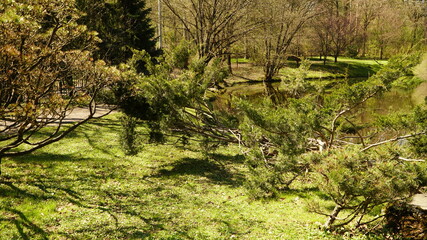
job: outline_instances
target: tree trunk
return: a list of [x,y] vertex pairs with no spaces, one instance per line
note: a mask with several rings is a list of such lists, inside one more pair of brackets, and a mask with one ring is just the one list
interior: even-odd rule
[[413,29],[412,39],[410,47],[412,49],[416,44],[417,33],[418,29],[418,25],[416,23],[414,30]]
[[272,81],[267,81],[265,80],[264,82],[265,92],[267,96],[268,97],[272,100],[273,104],[277,104],[278,102],[278,93],[274,87]]
[[272,64],[268,63],[267,63],[264,68],[265,68],[264,73],[265,71],[265,75],[264,82],[271,82],[273,80],[274,72]]
[[231,54],[227,54],[227,62],[229,73],[232,74],[232,69],[231,58]]
[[367,37],[364,36],[363,41],[362,51],[362,55],[360,56],[365,57],[366,55],[366,47]]
[[332,213],[329,217],[327,221],[324,226],[327,229],[329,229],[333,223],[334,223],[338,216],[338,215],[342,209],[341,208],[340,206],[336,205]]
[[248,42],[248,41],[246,36],[245,35],[244,42],[244,55],[246,56],[244,56],[247,60],[249,57]]

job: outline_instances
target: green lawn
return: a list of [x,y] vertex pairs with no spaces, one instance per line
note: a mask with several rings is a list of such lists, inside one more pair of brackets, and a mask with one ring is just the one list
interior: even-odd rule
[[125,156],[118,141],[119,123],[117,114],[83,126],[62,141],[49,146],[31,155],[5,160],[2,166],[3,175],[0,179],[0,239],[366,239],[361,236],[357,238],[331,235],[319,229],[319,223],[325,221],[324,217],[306,211],[306,203],[317,199],[329,206],[329,201],[322,199],[322,195],[314,188],[303,185],[287,193],[280,200],[262,201],[254,201],[249,199],[242,184],[245,180],[244,156],[239,155],[238,146],[227,147],[219,150],[207,159],[197,150],[198,146],[195,142],[188,146],[158,145],[145,145],[141,153],[135,156]]
[[312,63],[311,69],[317,71],[327,72],[335,74],[338,78],[339,76],[343,77],[345,76],[354,78],[357,77],[364,77],[366,78],[371,76],[379,70],[381,66],[387,64],[387,61],[381,60],[381,61],[362,59],[356,59],[343,57],[339,57],[337,63],[334,62],[332,58],[328,58],[327,64],[323,64],[323,61],[311,59]]
[[[371,76],[379,70],[381,66],[387,64],[387,61],[383,60],[356,59],[352,58],[343,57],[339,57],[337,63],[335,63],[332,57],[329,57],[325,65],[323,61],[317,58],[313,58],[309,59],[311,63],[310,71],[307,77],[310,78],[339,78],[343,77],[356,78],[366,78]],[[292,68],[296,67],[295,63],[290,62],[288,67],[281,70],[281,74],[286,74],[287,71],[292,71]]]
[[250,61],[249,59],[245,58],[231,58],[231,62],[234,63],[249,63]]
[[[310,61],[311,65],[306,78],[313,79],[317,79],[321,78],[326,79],[332,79],[348,77],[349,78],[361,78],[365,79],[373,75],[380,69],[381,65],[387,64],[386,60],[357,59],[344,57],[339,57],[337,63],[335,63],[332,57],[329,57],[325,65],[319,58],[313,58],[307,59]],[[235,59],[232,59],[233,73],[227,80],[230,84],[246,82],[248,81],[253,82],[262,81],[264,75],[262,66],[253,66],[248,59],[239,59],[239,63],[245,63],[237,65],[235,63]],[[279,75],[284,76],[291,74],[296,71],[297,66],[294,61],[288,61],[287,65],[288,66],[280,70]]]

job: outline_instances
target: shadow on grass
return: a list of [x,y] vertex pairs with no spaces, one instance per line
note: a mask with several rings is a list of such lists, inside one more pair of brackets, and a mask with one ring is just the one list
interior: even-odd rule
[[97,119],[96,121],[92,121],[91,120],[90,125],[94,125],[105,128],[108,128],[112,130],[116,130],[121,127],[121,124],[116,120],[110,120],[103,118],[101,119]]
[[[28,191],[22,189],[16,186],[14,183],[10,182],[1,181],[0,184],[0,197],[16,198],[17,199],[27,198],[35,200],[45,200],[49,198],[48,196],[41,195],[32,193]],[[3,206],[1,205],[0,205],[1,208]]]
[[327,61],[326,65],[323,65],[323,63],[313,63],[311,66],[311,70],[317,71],[321,71],[330,72],[336,74],[348,74],[348,77],[353,78],[366,78],[375,74],[377,70],[378,72],[378,67],[369,65],[368,64],[358,63],[359,64],[354,63],[340,62],[335,63]]
[[36,239],[48,239],[48,233],[40,227],[34,223],[30,221],[24,213],[18,210],[12,208],[4,207],[0,207],[0,211],[2,211],[4,216],[0,217],[0,222],[9,222],[15,226],[21,238],[26,240],[38,238]]
[[209,157],[219,162],[220,163],[237,163],[241,164],[244,163],[245,159],[245,156],[241,154],[237,155],[229,155],[214,153],[210,153],[212,154],[208,154]]
[[[146,203],[144,197],[145,193],[149,195],[163,190],[163,188],[150,188],[145,191],[140,193],[133,190],[109,189],[88,193],[75,186],[79,183],[67,187],[68,182],[62,182],[61,177],[51,176],[42,176],[42,177],[26,181],[19,181],[19,183],[15,183],[4,181],[0,181],[0,225],[6,226],[10,229],[9,234],[19,234],[19,239],[48,239],[51,233],[45,230],[49,225],[45,225],[44,221],[37,224],[31,221],[31,218],[26,217],[24,213],[12,208],[13,202],[20,202],[29,199],[32,201],[40,202],[48,199],[52,199],[64,206],[75,206],[81,209],[90,209],[99,211],[108,215],[112,221],[110,225],[115,227],[107,227],[106,231],[112,231],[113,239],[143,239],[148,238],[153,234],[149,231],[141,231],[140,226],[122,226],[120,219],[124,217],[127,218],[136,217],[146,224],[152,231],[163,230],[163,223],[165,219],[149,209],[135,209],[135,206],[144,206]],[[96,232],[104,226],[97,227],[93,223],[74,229],[69,229],[69,231],[76,233]],[[92,196],[94,195],[104,196],[99,198]],[[32,213],[31,208],[27,212]],[[55,234],[63,234],[56,231]],[[137,193],[139,197],[133,196]]]
[[88,159],[81,157],[76,157],[71,155],[63,154],[58,154],[43,152],[37,152],[35,153],[23,156],[15,157],[12,159],[17,163],[31,163],[38,162],[36,163],[51,162],[65,162],[72,161],[70,162],[84,161]]
[[184,158],[179,161],[171,165],[172,169],[161,169],[154,177],[172,176],[179,175],[190,175],[203,176],[214,182],[218,184],[239,185],[243,182],[243,176],[238,174],[234,174],[229,171],[225,166],[211,160],[203,159],[188,158]]
[[[88,142],[90,146],[99,151],[107,155],[116,157],[115,156],[117,155],[112,151],[111,150],[112,148],[108,146],[102,145],[105,143],[102,141],[96,141],[101,139],[98,139],[103,137],[104,136],[99,136],[96,131],[91,132],[90,126],[82,126],[82,130],[83,128],[84,130],[82,133]],[[115,132],[119,131],[115,128],[113,128],[108,131],[110,132]],[[98,125],[96,124],[91,124],[94,125]],[[103,127],[105,126],[101,124]]]

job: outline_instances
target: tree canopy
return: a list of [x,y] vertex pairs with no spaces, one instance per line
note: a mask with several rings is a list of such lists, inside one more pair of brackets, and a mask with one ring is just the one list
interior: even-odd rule
[[[77,7],[86,14],[80,18],[79,22],[87,26],[89,30],[97,32],[101,42],[97,43],[98,48],[94,53],[95,57],[114,65],[117,65],[125,62],[131,58],[133,54],[133,50],[144,50],[153,57],[157,56],[161,53],[156,48],[156,41],[154,38],[154,29],[151,25],[149,17],[150,9],[146,8],[145,1],[141,0],[95,1],[97,0],[76,0]],[[139,71],[145,71],[143,65],[137,67]]]
[[[85,26],[78,24],[79,14],[71,1],[41,1],[29,3],[22,1],[10,1],[1,5],[1,10],[5,13],[0,16],[0,58],[0,122],[0,158],[28,153],[60,139],[77,127],[95,116],[99,92],[118,80],[117,70],[109,67],[102,61],[94,61],[91,53],[99,39],[94,32],[87,31]],[[76,106],[86,109],[87,115],[83,120],[72,125],[65,126],[64,120]]]

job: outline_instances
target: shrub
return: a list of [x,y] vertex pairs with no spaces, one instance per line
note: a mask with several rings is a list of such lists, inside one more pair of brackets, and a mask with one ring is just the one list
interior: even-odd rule
[[136,128],[138,123],[137,118],[131,116],[125,115],[123,115],[120,119],[120,120],[122,127],[120,136],[120,140],[125,152],[125,154],[130,155],[135,155],[139,152],[140,148],[140,142]]

